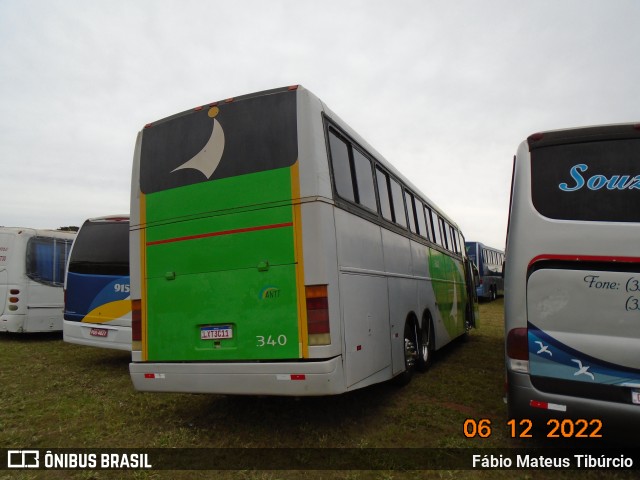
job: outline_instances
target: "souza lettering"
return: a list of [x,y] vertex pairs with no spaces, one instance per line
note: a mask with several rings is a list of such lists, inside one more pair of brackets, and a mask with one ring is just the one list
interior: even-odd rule
[[582,174],[587,171],[589,167],[585,164],[577,164],[570,168],[570,175],[573,181],[573,186],[563,182],[558,185],[561,191],[568,192],[572,192],[580,190],[586,186],[589,190],[596,191],[605,188],[608,190],[640,190],[640,174],[633,177],[629,175],[613,175],[609,178],[603,175],[594,175],[586,179]]

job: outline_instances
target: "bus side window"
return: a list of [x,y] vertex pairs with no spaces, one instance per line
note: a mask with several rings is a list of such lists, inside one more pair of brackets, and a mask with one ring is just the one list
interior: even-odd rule
[[355,202],[355,197],[351,172],[348,147],[346,143],[342,139],[337,137],[333,130],[329,130],[329,138],[334,181],[337,194],[344,199]]
[[387,174],[380,170],[381,169],[376,169],[377,180],[381,214],[386,220],[393,221],[391,210],[390,196],[389,195],[388,178]]
[[434,215],[432,209],[427,206],[427,220],[430,225],[431,231],[433,233],[432,240],[435,244],[442,245],[442,242],[440,238],[439,228],[437,222],[437,216],[434,220]]
[[416,227],[415,204],[415,199],[412,194],[405,190],[404,193],[404,197],[408,216],[409,224],[409,228],[412,233],[418,233]]
[[454,253],[460,254],[459,242],[459,238],[458,233],[454,227],[450,225],[451,241],[452,239],[453,249]]
[[425,218],[425,208],[423,204],[417,199],[415,206],[419,232],[418,233],[425,238],[430,239]]
[[374,182],[371,161],[356,149],[353,149],[353,156],[356,178],[356,185],[357,189],[358,203],[367,208],[375,212],[377,211]]
[[438,216],[438,223],[441,236],[441,241],[442,241],[441,245],[447,249],[449,249],[449,245],[447,235],[447,231],[445,227],[445,223],[443,219],[442,218]]
[[395,223],[402,226],[406,228],[407,227],[407,223],[403,197],[402,188],[400,184],[394,179],[390,178],[391,194],[393,208],[394,218]]

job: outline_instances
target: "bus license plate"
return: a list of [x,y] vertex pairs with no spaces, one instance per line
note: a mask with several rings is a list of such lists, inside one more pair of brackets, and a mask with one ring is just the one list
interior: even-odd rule
[[632,403],[639,405],[640,405],[640,390],[632,390]]
[[233,337],[233,332],[231,326],[209,326],[205,327],[201,327],[201,340],[220,339],[228,339]]
[[91,328],[90,333],[91,336],[100,337],[107,337],[108,335],[108,331],[107,329],[99,328]]

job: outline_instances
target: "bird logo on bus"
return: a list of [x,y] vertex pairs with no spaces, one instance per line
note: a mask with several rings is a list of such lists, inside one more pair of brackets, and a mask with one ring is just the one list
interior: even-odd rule
[[178,170],[185,169],[194,169],[200,171],[209,180],[219,165],[223,155],[225,144],[225,133],[217,119],[215,118],[219,112],[219,108],[213,105],[208,112],[208,116],[213,119],[213,126],[211,136],[203,148],[199,152],[186,162],[171,171],[173,173]]
[[572,362],[576,363],[578,366],[578,371],[574,372],[574,376],[585,375],[590,376],[591,380],[595,380],[595,379],[594,375],[590,372],[587,370],[591,367],[587,366],[583,366],[582,362],[580,360],[576,359],[572,359]]
[[536,352],[537,354],[546,353],[550,355],[551,356],[553,356],[552,352],[548,350],[549,346],[548,345],[544,345],[542,341],[535,341],[536,344],[540,345],[541,349]]

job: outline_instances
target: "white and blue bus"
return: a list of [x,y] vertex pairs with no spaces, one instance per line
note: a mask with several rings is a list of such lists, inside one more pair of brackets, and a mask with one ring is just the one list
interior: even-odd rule
[[63,286],[66,262],[75,236],[75,232],[26,228],[0,227],[0,331],[13,332],[42,332],[63,330]]
[[610,426],[621,423],[636,433],[640,420],[640,124],[626,124],[550,131],[533,135],[521,144],[515,156],[506,251],[505,284],[505,317],[507,396],[510,417],[526,423],[541,421],[553,426],[577,427],[587,436],[600,436]]
[[65,285],[65,301],[63,337],[64,341],[76,344],[123,350],[131,350],[131,310],[129,272],[129,215],[115,215],[95,218],[86,220],[80,229],[70,254]]
[[476,283],[477,293],[478,297],[487,300],[494,300],[499,296],[504,296],[504,290],[503,268],[505,256],[503,251],[487,246],[479,242],[469,241],[465,243],[468,256],[478,269],[479,279]]
[[391,379],[407,382],[414,370],[425,370],[435,351],[465,333],[474,322],[473,288],[463,238],[457,225],[319,99],[299,85],[209,103],[150,124],[139,133],[134,155],[131,204],[131,281],[133,312],[132,380],[137,390],[238,394],[303,395],[335,395]]

